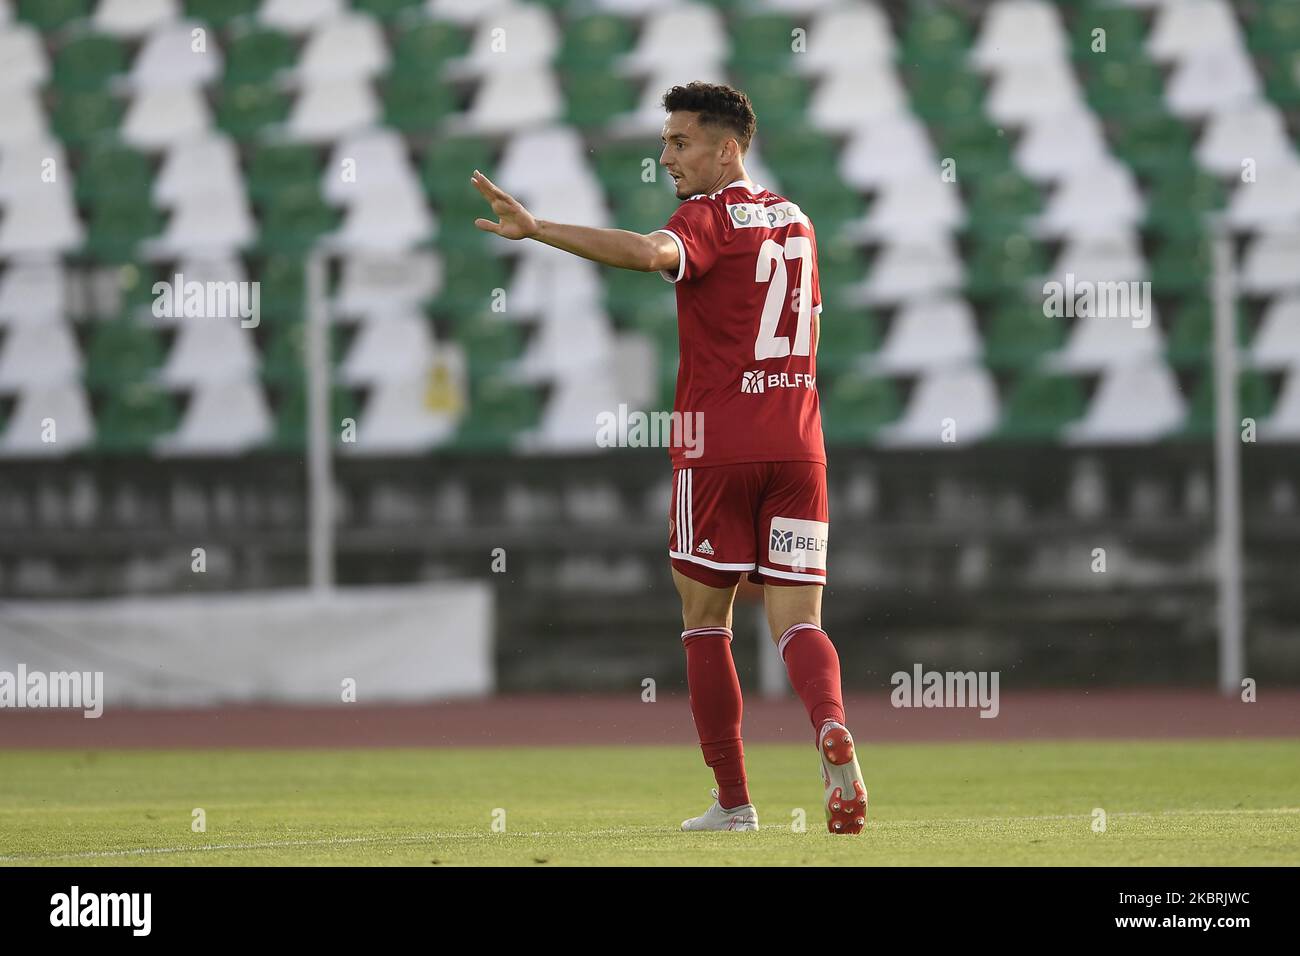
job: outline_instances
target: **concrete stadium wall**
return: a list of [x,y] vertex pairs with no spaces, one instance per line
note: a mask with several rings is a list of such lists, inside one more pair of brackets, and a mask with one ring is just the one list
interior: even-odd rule
[[19,663],[29,672],[102,671],[105,706],[169,707],[245,703],[323,704],[341,702],[346,678],[354,681],[357,703],[413,702],[491,694],[495,689],[493,590],[476,581],[449,584],[342,589],[324,599],[299,591],[57,602],[6,602],[0,606],[0,670],[17,675]]

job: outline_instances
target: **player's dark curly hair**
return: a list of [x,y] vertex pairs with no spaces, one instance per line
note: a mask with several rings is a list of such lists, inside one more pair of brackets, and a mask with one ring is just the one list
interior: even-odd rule
[[750,98],[743,92],[729,86],[694,81],[684,86],[674,86],[664,94],[662,102],[666,112],[683,111],[700,113],[700,124],[706,126],[720,126],[733,133],[743,153],[747,151],[758,126]]

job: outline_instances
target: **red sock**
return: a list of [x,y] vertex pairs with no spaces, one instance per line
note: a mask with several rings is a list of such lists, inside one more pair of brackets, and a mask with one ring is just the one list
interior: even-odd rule
[[683,632],[682,639],[686,654],[690,706],[706,764],[713,770],[718,789],[718,800],[723,809],[733,809],[749,803],[741,737],[742,705],[741,690],[730,648],[731,632],[728,627],[695,627]]
[[781,637],[778,648],[785,663],[793,687],[807,710],[816,736],[825,721],[832,720],[844,724],[845,718],[841,690],[841,679],[838,655],[828,636],[815,625],[805,623],[792,626]]

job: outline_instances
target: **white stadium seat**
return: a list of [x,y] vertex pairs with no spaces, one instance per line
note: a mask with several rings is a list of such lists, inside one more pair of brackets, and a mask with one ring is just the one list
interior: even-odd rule
[[[94,439],[94,426],[87,393],[79,383],[67,382],[62,384],[24,389],[18,395],[17,402],[0,438],[0,455],[19,457],[40,456],[54,457],[69,454],[89,444]],[[46,441],[47,423],[53,423],[53,441]]]
[[140,149],[150,151],[163,149],[176,142],[201,136],[211,127],[210,110],[201,90],[196,87],[167,86],[148,89],[136,94],[127,110],[122,122],[121,135],[124,142]]
[[259,358],[252,328],[242,328],[240,318],[207,316],[186,318],[177,323],[178,334],[162,367],[157,374],[159,381],[165,385],[185,388],[201,385],[218,384],[256,378],[259,365]]
[[1056,180],[1080,170],[1105,164],[1109,161],[1109,150],[1101,123],[1085,105],[1077,104],[1059,113],[1043,115],[1030,120],[1014,150],[1013,157],[1016,167],[1029,178],[1037,181]]
[[1186,407],[1172,371],[1158,358],[1115,366],[1105,373],[1082,419],[1066,426],[1063,437],[1069,444],[1117,444],[1150,442],[1158,439],[1179,427],[1186,416]]
[[873,261],[867,277],[855,298],[862,304],[888,304],[947,292],[960,288],[963,281],[964,271],[961,259],[951,237],[933,236],[928,239],[886,244]]
[[323,21],[307,39],[293,74],[301,82],[307,84],[343,79],[372,78],[388,69],[390,58],[381,27],[373,18],[360,14],[353,14]]
[[1270,165],[1257,167],[1252,182],[1238,181],[1228,204],[1227,219],[1233,226],[1253,230],[1282,231],[1300,226],[1300,160],[1288,159]]
[[1116,161],[1110,160],[1102,164],[1070,172],[1057,185],[1034,227],[1044,236],[1112,236],[1119,230],[1133,229],[1140,225],[1145,215],[1145,206],[1132,171]]
[[970,54],[971,63],[982,70],[1000,70],[1013,65],[1031,61],[1064,61],[1068,56],[1068,47],[1058,11],[1052,5],[1041,0],[998,0],[986,8]]
[[1180,119],[1195,120],[1220,111],[1245,109],[1260,96],[1260,83],[1247,52],[1234,48],[1225,48],[1220,50],[1198,53],[1178,63],[1166,84],[1164,101],[1170,112]]
[[907,96],[892,65],[886,62],[856,64],[826,76],[813,93],[808,108],[808,117],[813,126],[825,132],[840,134],[852,133],[884,120],[891,120],[907,110]]
[[[526,127],[544,125],[558,119],[563,110],[564,99],[557,79],[549,68],[541,68],[487,74],[475,94],[470,108],[464,113],[448,118],[447,133],[510,134]],[[660,110],[660,127],[662,123],[662,110]]]
[[1077,79],[1068,61],[1037,59],[1010,64],[993,78],[986,101],[985,111],[997,123],[1018,126],[1043,118],[1070,112],[1080,108],[1082,97]]
[[1146,50],[1152,58],[1162,62],[1185,59],[1206,52],[1214,52],[1227,48],[1244,49],[1239,26],[1231,6],[1223,0],[1176,0],[1157,7],[1152,28],[1146,40]]
[[1248,243],[1242,258],[1240,284],[1243,291],[1256,295],[1268,295],[1300,289],[1300,226],[1293,231],[1260,234]]
[[159,439],[155,447],[159,453],[167,455],[233,455],[249,450],[265,442],[273,432],[273,421],[262,388],[254,379],[243,379],[201,385],[193,393],[177,431]]
[[946,297],[912,301],[902,307],[892,321],[879,350],[864,358],[863,369],[874,373],[891,374],[919,373],[937,367],[968,364],[978,361],[983,348],[971,305],[963,299]]
[[11,327],[0,350],[0,391],[13,392],[24,388],[57,385],[79,380],[83,364],[71,326],[60,317],[50,317],[49,321],[25,323]]
[[1219,176],[1241,177],[1243,170],[1243,160],[1251,159],[1257,169],[1279,165],[1296,164],[1295,150],[1287,135],[1285,121],[1278,109],[1270,104],[1259,102],[1240,109],[1218,113],[1210,117],[1195,149],[1195,158],[1200,167]]
[[141,37],[181,16],[181,0],[99,0],[90,20],[96,31],[120,37]]
[[484,76],[492,73],[534,70],[548,67],[554,59],[560,44],[560,32],[551,13],[542,6],[513,4],[495,9],[491,16],[481,20],[467,54],[446,63],[444,75],[452,79]]
[[67,308],[67,281],[61,260],[54,258],[39,258],[11,260],[0,275],[0,325],[9,324],[43,323],[61,318]]
[[290,33],[300,34],[342,16],[347,9],[345,0],[264,0],[257,12],[257,18],[264,26]]
[[128,78],[129,87],[136,91],[160,88],[202,86],[219,79],[224,71],[224,59],[216,37],[206,37],[203,50],[194,50],[192,31],[203,26],[195,21],[176,21],[153,31],[146,38],[132,65]]
[[1265,310],[1259,327],[1250,345],[1249,354],[1251,362],[1255,367],[1269,369],[1287,367],[1300,368],[1300,292],[1294,292],[1288,295],[1275,298]]
[[316,143],[330,142],[370,126],[378,121],[382,113],[376,92],[366,79],[345,78],[304,85],[293,105],[286,126],[287,134],[296,141]]
[[415,378],[428,372],[432,363],[435,347],[430,326],[420,313],[409,313],[373,319],[362,324],[339,369],[339,380],[350,385],[368,385],[378,383],[390,378],[399,379]]
[[896,54],[896,46],[889,20],[883,9],[873,4],[833,8],[817,15],[808,28],[806,50],[793,57],[792,65],[796,72],[815,75],[822,75],[841,71],[846,65],[879,61],[892,62]]
[[938,171],[939,164],[924,123],[910,113],[900,113],[860,130],[849,139],[839,157],[839,172],[846,184],[860,191],[871,191],[884,183],[913,177],[923,170]]
[[0,74],[0,92],[7,94],[12,90],[32,89],[45,85],[51,72],[40,33],[30,25],[20,24],[0,28],[0,63],[5,64]]
[[[876,438],[883,446],[959,446],[980,440],[997,427],[1000,416],[996,387],[989,370],[977,364],[959,367],[934,369],[925,374],[915,386],[903,414],[898,421],[882,428]],[[951,421],[953,441],[945,443],[944,438],[949,419]]]

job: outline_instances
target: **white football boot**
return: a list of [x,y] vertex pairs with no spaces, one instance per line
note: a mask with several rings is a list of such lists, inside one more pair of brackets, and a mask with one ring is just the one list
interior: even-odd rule
[[855,754],[852,736],[842,724],[827,720],[821,728],[819,749],[825,793],[825,815],[829,832],[837,834],[859,834],[865,826],[868,807],[867,789]]
[[723,809],[718,802],[718,789],[711,789],[715,802],[703,815],[683,821],[681,827],[682,831],[757,831],[759,828],[756,810],[752,804],[746,804],[733,809]]

